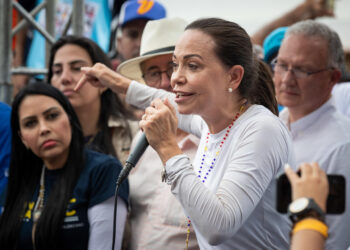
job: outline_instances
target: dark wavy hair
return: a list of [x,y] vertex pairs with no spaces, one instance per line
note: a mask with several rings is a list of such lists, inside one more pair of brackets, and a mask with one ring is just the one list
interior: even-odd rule
[[214,51],[223,64],[229,67],[236,65],[241,65],[244,69],[244,74],[241,83],[238,88],[239,93],[251,103],[263,105],[271,111],[276,114],[277,106],[277,102],[275,97],[274,90],[265,80],[266,75],[261,77],[260,73],[266,73],[263,65],[258,60],[253,53],[253,49],[250,37],[244,29],[236,23],[218,18],[206,18],[194,21],[187,26],[185,30],[189,30],[191,29],[198,30],[210,36],[214,40],[215,44]]
[[2,249],[19,249],[19,239],[21,226],[27,203],[31,200],[35,190],[40,182],[40,176],[43,165],[43,160],[26,148],[21,139],[19,133],[20,130],[19,111],[21,104],[26,97],[36,95],[42,95],[50,97],[56,100],[62,107],[68,116],[70,121],[72,136],[69,148],[69,153],[68,158],[49,196],[36,227],[35,240],[35,249],[39,250],[50,249],[62,249],[60,240],[61,230],[68,203],[78,178],[84,167],[84,139],[79,121],[68,99],[57,89],[48,84],[42,83],[35,83],[29,85],[21,90],[15,98],[12,107],[11,121],[12,133],[12,150],[6,199],[3,213],[0,219],[0,245]]
[[[131,113],[125,108],[118,96],[109,89],[106,89],[101,96],[101,105],[98,126],[99,131],[91,143],[88,147],[102,153],[109,154],[118,157],[112,143],[112,132],[108,127],[108,119],[112,116],[124,119],[131,119],[132,117]],[[60,38],[51,48],[48,66],[48,71],[47,80],[50,84],[53,74],[52,69],[54,58],[58,50],[65,45],[70,44],[76,45],[84,49],[89,55],[93,64],[99,62],[106,65],[107,67],[111,68],[111,63],[108,57],[96,43],[89,39],[84,37],[74,36],[71,35]],[[131,130],[126,122],[128,136],[131,138]]]

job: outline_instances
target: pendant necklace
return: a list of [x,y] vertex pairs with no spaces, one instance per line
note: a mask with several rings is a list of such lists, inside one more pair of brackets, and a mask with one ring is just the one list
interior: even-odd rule
[[41,215],[44,205],[45,184],[44,182],[45,176],[45,166],[43,165],[41,173],[40,182],[40,186],[39,193],[33,212],[33,221],[32,236],[32,240],[34,246],[35,244],[35,231],[37,223]]
[[35,205],[34,210],[33,222],[35,223],[39,220],[44,204],[44,199],[45,187],[44,182],[45,170],[45,166],[43,166],[41,174],[40,182],[40,186],[38,198]]
[[[242,105],[239,112],[237,112],[234,118],[230,124],[226,129],[226,131],[220,143],[218,148],[215,153],[214,157],[207,171],[204,170],[204,167],[205,159],[208,154],[208,145],[210,134],[210,132],[208,132],[206,138],[206,142],[203,153],[199,170],[197,176],[200,180],[201,179],[202,183],[205,183],[208,177],[213,170],[215,166],[215,164],[224,144],[229,134],[229,133],[235,122],[241,114],[243,112],[245,105]],[[186,248],[184,249],[188,250],[188,244],[189,240],[190,232],[191,221],[189,217],[187,217],[187,229],[186,244]]]

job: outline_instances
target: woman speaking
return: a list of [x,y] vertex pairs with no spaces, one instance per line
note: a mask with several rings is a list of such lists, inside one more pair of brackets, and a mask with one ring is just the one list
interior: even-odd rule
[[[235,23],[215,18],[196,20],[187,26],[182,36],[176,45],[173,57],[174,72],[171,78],[173,93],[157,90],[128,79],[100,64],[96,64],[91,68],[81,68],[85,74],[76,87],[77,91],[85,82],[94,80],[92,85],[110,87],[113,91],[127,94],[126,100],[131,104],[147,109],[140,123],[150,144],[158,153],[164,164],[164,179],[171,187],[172,192],[181,203],[189,219],[188,226],[193,225],[201,249],[288,249],[288,241],[289,225],[287,219],[275,212],[275,176],[283,171],[284,164],[288,162],[294,164],[291,142],[287,129],[276,116],[276,102],[272,86],[259,75],[259,69],[264,70],[254,58],[251,41],[245,30]],[[180,150],[175,139],[176,126],[202,138],[193,164]]]

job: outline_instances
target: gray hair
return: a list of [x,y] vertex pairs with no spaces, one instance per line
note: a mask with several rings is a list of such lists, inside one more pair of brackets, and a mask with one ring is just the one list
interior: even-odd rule
[[327,42],[328,46],[328,67],[332,67],[340,69],[344,63],[344,53],[342,45],[339,37],[337,33],[331,29],[327,25],[311,20],[307,20],[298,22],[288,28],[285,37],[292,35],[301,35],[309,37],[317,37],[323,39]]

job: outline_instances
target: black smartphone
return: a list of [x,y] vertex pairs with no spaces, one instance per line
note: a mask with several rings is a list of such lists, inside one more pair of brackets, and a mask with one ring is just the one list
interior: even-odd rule
[[[340,175],[327,175],[329,184],[329,195],[327,199],[326,210],[326,214],[342,214],[345,210],[345,198],[346,182],[344,176]],[[283,213],[287,213],[288,207],[291,202],[291,186],[287,177],[284,173],[277,179],[277,200],[276,204],[278,212]],[[298,174],[300,175],[300,171]]]

